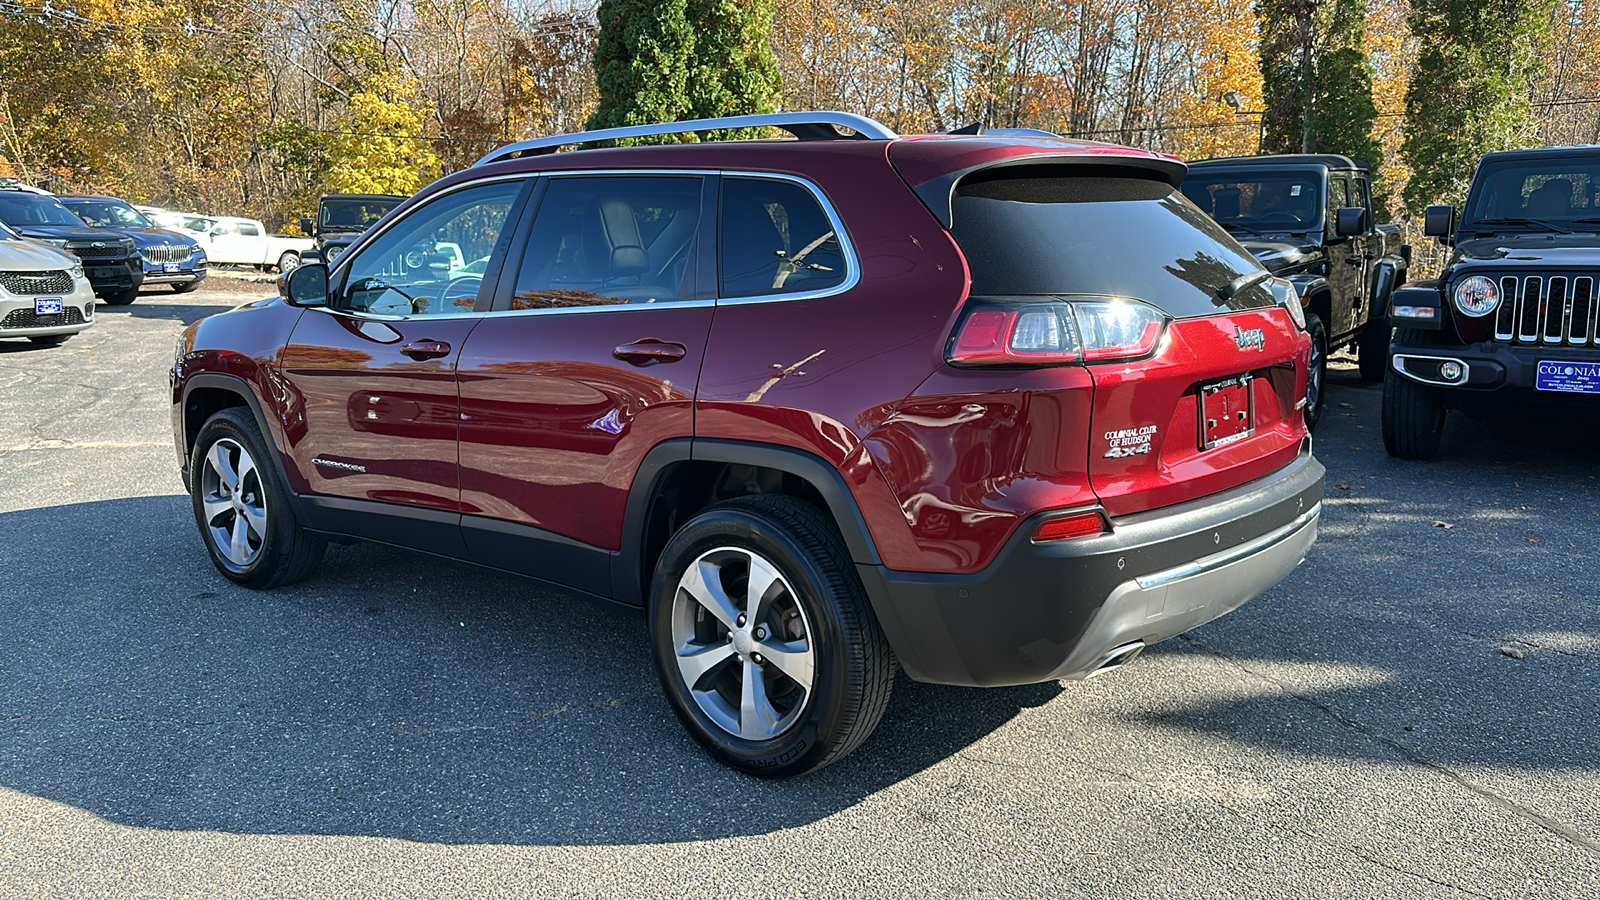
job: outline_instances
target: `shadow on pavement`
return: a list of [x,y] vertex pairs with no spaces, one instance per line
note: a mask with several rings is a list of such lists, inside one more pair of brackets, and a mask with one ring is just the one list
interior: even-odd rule
[[[884,723],[856,754],[810,778],[775,785],[740,776],[711,761],[684,732],[659,692],[640,619],[452,564],[371,545],[332,547],[319,573],[300,585],[262,594],[232,587],[205,560],[184,496],[163,496],[37,509],[0,515],[9,564],[0,592],[0,784],[136,827],[268,834],[303,833],[379,836],[431,842],[564,845],[656,843],[772,832],[815,822],[946,758],[1060,692],[1059,684],[990,691],[938,688],[900,680]],[[73,549],[93,547],[92,563]]]

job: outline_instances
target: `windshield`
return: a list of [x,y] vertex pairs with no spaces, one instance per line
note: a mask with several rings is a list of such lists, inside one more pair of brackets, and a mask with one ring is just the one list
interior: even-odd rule
[[1145,300],[1180,318],[1268,306],[1273,302],[1269,288],[1258,285],[1234,294],[1227,302],[1218,298],[1219,289],[1247,273],[1260,272],[1260,266],[1250,254],[1167,182],[1126,176],[1126,170],[1101,172],[1090,166],[1074,167],[1075,175],[1061,176],[1059,168],[1018,166],[970,176],[961,182],[953,202],[952,232],[968,261],[973,295],[1087,294]]
[[1320,196],[1319,173],[1312,171],[1243,176],[1238,174],[1207,173],[1203,170],[1192,170],[1182,183],[1182,191],[1192,202],[1225,227],[1239,227],[1249,230],[1288,232],[1323,229],[1323,203]]
[[0,220],[16,228],[45,225],[83,227],[85,223],[53,198],[34,194],[7,191],[0,193]]
[[1578,222],[1590,226],[1582,230],[1594,231],[1600,212],[1596,202],[1600,189],[1600,155],[1515,160],[1485,164],[1480,170],[1460,231],[1545,230],[1532,223],[1542,222],[1567,228]]
[[319,224],[323,230],[363,230],[380,219],[384,215],[404,201],[396,199],[367,199],[355,200],[322,200],[319,211]]
[[116,228],[151,228],[153,224],[140,213],[125,202],[116,200],[85,200],[67,199],[60,202],[90,225],[97,227]]
[[0,222],[0,239],[7,240],[21,240],[20,235],[10,229],[4,222]]

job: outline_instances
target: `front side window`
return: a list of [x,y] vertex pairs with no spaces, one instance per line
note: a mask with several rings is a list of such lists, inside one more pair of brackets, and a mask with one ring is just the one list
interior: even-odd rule
[[842,241],[813,193],[797,183],[769,179],[725,177],[722,185],[720,269],[721,296],[731,298],[777,295],[825,290],[843,284],[848,274]]
[[485,271],[523,184],[518,180],[490,183],[451,192],[417,208],[350,259],[336,308],[387,315],[405,316],[468,312],[474,308]]
[[671,302],[680,298],[700,224],[702,179],[696,176],[577,176],[552,178],[541,200],[518,275],[512,308],[522,310]]
[[1326,231],[1332,233],[1336,227],[1338,209],[1351,205],[1346,179],[1340,178],[1330,178],[1328,182],[1327,221]]

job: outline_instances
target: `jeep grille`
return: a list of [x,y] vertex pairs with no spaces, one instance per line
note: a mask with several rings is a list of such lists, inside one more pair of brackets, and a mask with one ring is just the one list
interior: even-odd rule
[[1524,277],[1504,276],[1499,281],[1503,300],[1496,314],[1494,334],[1495,340],[1514,344],[1538,346],[1586,346],[1595,344],[1597,303],[1595,293],[1595,278],[1591,276],[1533,275]]
[[72,292],[74,285],[72,277],[64,270],[36,272],[16,272],[12,271],[0,272],[0,287],[16,295],[68,294]]

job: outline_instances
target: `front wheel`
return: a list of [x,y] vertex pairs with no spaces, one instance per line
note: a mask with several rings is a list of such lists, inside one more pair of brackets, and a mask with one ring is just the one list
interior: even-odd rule
[[213,564],[225,577],[247,588],[266,589],[304,579],[321,560],[327,542],[304,531],[287,500],[289,493],[270,456],[270,447],[250,413],[238,406],[219,411],[202,426],[191,455],[189,479],[194,516]]
[[788,496],[763,495],[739,498],[715,506],[689,521],[669,542],[656,566],[649,604],[649,623],[660,680],[676,714],[694,737],[717,759],[750,775],[781,779],[811,772],[850,753],[872,733],[887,706],[896,666],[835,524],[817,508]]
[[1306,317],[1307,331],[1312,343],[1311,356],[1308,368],[1304,415],[1307,430],[1314,430],[1322,416],[1325,404],[1326,372],[1328,349],[1327,330],[1320,317],[1309,313]]
[[115,306],[123,306],[132,304],[137,298],[139,291],[139,287],[133,287],[126,290],[109,294],[102,297],[108,305]]
[[301,262],[301,258],[299,254],[293,251],[287,251],[281,255],[277,263],[277,268],[280,273],[285,273],[290,271],[299,266]]
[[[1447,410],[1437,391],[1400,374],[1390,366],[1384,374],[1382,412],[1382,426],[1385,449],[1393,457],[1411,460],[1425,460],[1435,455],[1442,441]],[[1409,329],[1398,329],[1395,341],[1408,345],[1425,342],[1430,333]]]
[[1384,380],[1392,329],[1388,325],[1386,321],[1380,320],[1368,323],[1357,340],[1358,369],[1362,380],[1369,383],[1377,383]]
[[175,283],[171,285],[175,293],[188,293],[194,291],[200,286],[201,282],[199,280],[183,283]]

